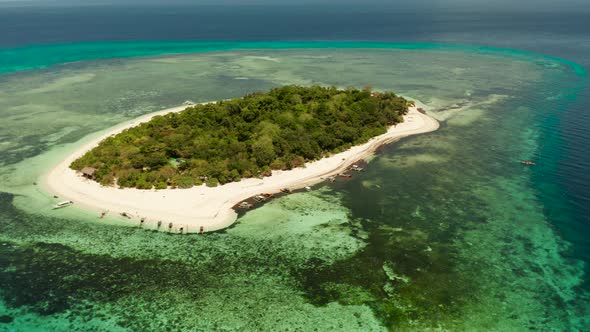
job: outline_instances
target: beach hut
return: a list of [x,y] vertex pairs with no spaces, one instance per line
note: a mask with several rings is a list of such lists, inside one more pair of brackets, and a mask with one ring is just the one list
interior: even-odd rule
[[90,179],[94,179],[94,175],[96,171],[96,169],[92,167],[84,167],[81,171],[82,175],[87,178]]

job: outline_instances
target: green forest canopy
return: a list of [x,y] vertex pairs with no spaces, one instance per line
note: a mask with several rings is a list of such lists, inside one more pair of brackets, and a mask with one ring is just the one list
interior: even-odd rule
[[387,127],[402,122],[411,102],[391,92],[373,93],[368,87],[362,90],[351,88],[344,90],[333,87],[312,86],[308,87],[290,85],[272,89],[268,93],[256,92],[240,98],[208,104],[192,106],[183,111],[154,117],[149,121],[107,138],[96,147],[71,164],[71,169],[80,170],[85,167],[96,167],[95,180],[104,185],[115,185],[142,189],[176,187],[186,188],[201,184],[205,181],[211,186],[239,180],[243,178],[268,176],[271,170],[282,170],[302,166],[305,162],[319,159],[327,155],[340,152],[386,132]]

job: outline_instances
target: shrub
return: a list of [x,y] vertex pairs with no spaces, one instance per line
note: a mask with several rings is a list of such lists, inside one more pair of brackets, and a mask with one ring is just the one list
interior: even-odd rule
[[165,182],[157,182],[155,185],[155,189],[166,189],[168,188],[168,184]]
[[207,186],[210,187],[214,187],[218,186],[219,182],[216,178],[209,178],[206,183]]

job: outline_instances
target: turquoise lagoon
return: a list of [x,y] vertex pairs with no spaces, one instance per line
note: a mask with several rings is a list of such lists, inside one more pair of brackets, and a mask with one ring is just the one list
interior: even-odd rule
[[[572,248],[555,227],[555,219],[576,218],[575,211],[564,209],[560,197],[564,189],[548,180],[560,151],[555,124],[587,82],[586,72],[573,62],[518,51],[457,45],[332,42],[123,42],[33,46],[0,51],[0,248],[0,330],[29,331],[201,331],[283,330],[287,331],[476,330],[516,331],[533,330],[582,330],[590,324],[584,262],[571,255]],[[213,234],[180,236],[143,230],[135,225],[119,226],[115,220],[100,221],[95,214],[74,208],[54,212],[48,208],[56,200],[33,184],[49,167],[97,132],[144,114],[180,104],[187,99],[200,102],[234,97],[284,84],[315,84],[390,89],[425,103],[430,114],[442,123],[439,131],[405,139],[382,148],[363,173],[350,180],[316,186],[312,192],[284,196],[245,214],[231,228]],[[539,160],[539,167],[527,168],[518,163],[523,159]]]

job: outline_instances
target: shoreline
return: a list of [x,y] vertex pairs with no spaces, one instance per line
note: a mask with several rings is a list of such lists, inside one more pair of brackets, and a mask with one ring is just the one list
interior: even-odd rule
[[[241,202],[261,193],[278,193],[282,188],[299,189],[322,182],[327,177],[336,175],[348,169],[352,164],[371,155],[381,146],[408,136],[435,131],[440,124],[434,119],[418,111],[416,106],[410,108],[408,114],[404,116],[404,122],[389,128],[385,134],[374,137],[364,144],[353,147],[343,152],[308,163],[303,167],[282,171],[273,171],[271,177],[245,179],[215,187],[197,186],[186,189],[143,190],[130,188],[105,187],[94,181],[84,178],[76,171],[69,168],[70,164],[108,137],[147,121],[155,116],[183,110],[191,106],[179,106],[148,114],[112,128],[102,135],[81,146],[45,174],[40,182],[44,191],[52,195],[58,196],[60,201],[71,200],[77,206],[97,212],[97,218],[100,213],[107,211],[108,217],[117,216],[127,225],[132,221],[147,229],[183,233],[210,232],[226,228],[234,223],[239,214],[232,208]],[[124,211],[129,217],[120,216]],[[157,227],[160,220],[162,225]]]

